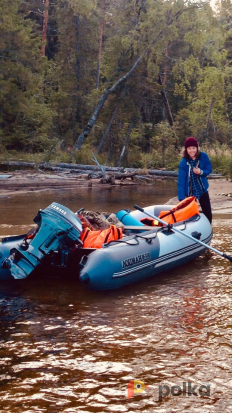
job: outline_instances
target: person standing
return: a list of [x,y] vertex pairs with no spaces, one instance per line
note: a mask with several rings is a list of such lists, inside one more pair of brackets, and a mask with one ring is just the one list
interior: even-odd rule
[[198,141],[193,137],[188,137],[185,141],[185,146],[182,159],[179,164],[179,168],[178,181],[177,185],[178,187],[178,196],[179,202],[189,196],[194,196],[198,199],[203,212],[208,219],[211,224],[212,222],[212,213],[210,200],[208,192],[209,183],[208,182],[207,176],[212,172],[212,168],[210,160],[208,156],[205,152],[199,150]]

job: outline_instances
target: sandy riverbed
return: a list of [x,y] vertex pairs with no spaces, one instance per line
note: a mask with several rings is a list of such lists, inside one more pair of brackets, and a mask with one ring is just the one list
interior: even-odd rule
[[[18,194],[21,194],[32,191],[43,191],[61,188],[71,189],[76,187],[77,185],[86,187],[102,185],[97,179],[89,180],[84,176],[78,176],[74,174],[64,173],[45,173],[26,171],[17,171],[10,173],[2,173],[0,176],[0,197],[10,196]],[[224,178],[218,179],[209,179],[209,192],[213,213],[232,213],[232,181]],[[116,181],[116,185],[137,185],[137,183],[128,179],[121,181]],[[176,197],[166,202],[169,203],[174,204],[178,202]]]

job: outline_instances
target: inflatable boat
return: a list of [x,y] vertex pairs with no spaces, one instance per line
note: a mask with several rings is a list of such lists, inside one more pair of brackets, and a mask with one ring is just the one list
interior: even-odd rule
[[21,279],[32,277],[36,272],[39,277],[43,275],[45,268],[47,272],[61,270],[66,276],[71,274],[88,288],[95,290],[111,290],[123,287],[151,277],[189,262],[201,255],[206,249],[212,238],[212,227],[204,214],[200,213],[184,221],[171,225],[149,227],[141,223],[141,219],[148,215],[157,217],[161,211],[168,210],[173,206],[167,205],[149,206],[141,210],[128,211],[123,209],[117,213],[117,217],[124,225],[124,233],[123,238],[116,241],[111,241],[103,245],[101,249],[89,248],[84,248],[80,238],[82,230],[82,224],[76,213],[57,203],[54,202],[45,209],[39,211],[34,220],[36,228],[32,234],[3,238],[0,244],[0,280]]
[[146,217],[147,213],[157,217],[161,211],[168,210],[173,206],[167,205],[145,207],[143,211],[135,211],[125,214],[126,211],[121,211],[117,214],[125,224],[131,234],[127,235],[123,239],[104,246],[101,250],[95,251],[81,260],[80,281],[93,290],[106,290],[120,288],[139,281],[152,277],[165,271],[170,270],[187,263],[193,260],[202,254],[207,248],[204,244],[209,244],[212,238],[212,228],[207,218],[201,213],[192,217],[185,221],[177,223],[172,226],[154,227],[141,227],[140,220]]

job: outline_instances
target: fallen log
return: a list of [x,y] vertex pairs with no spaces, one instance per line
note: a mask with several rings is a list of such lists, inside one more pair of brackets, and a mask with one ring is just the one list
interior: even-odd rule
[[34,168],[36,167],[36,163],[31,162],[15,161],[2,161],[0,164],[3,166],[8,166],[13,167],[17,166],[17,167]]
[[131,178],[133,180],[136,175],[137,175],[136,172],[130,174],[126,173],[115,173],[111,175],[113,175],[115,179],[122,180],[126,179],[127,178]]
[[[96,177],[103,177],[97,165],[85,165],[79,164],[63,163],[51,164],[47,162],[42,162],[38,164],[34,162],[14,161],[0,161],[0,166],[4,167],[15,168],[17,167],[22,168],[38,169],[51,171],[58,172],[62,172],[67,171],[67,173],[86,174],[96,174]],[[172,171],[162,170],[154,169],[156,170],[148,169],[146,174],[144,174],[144,169],[129,168],[115,167],[105,166],[105,171],[112,174],[116,179],[122,179],[131,178],[132,180],[136,176],[154,176],[172,178],[178,178],[178,171]],[[207,177],[210,179],[218,179],[223,178],[223,174],[216,174],[212,173]],[[95,178],[95,175],[92,176]]]
[[101,181],[105,183],[108,182],[112,182],[113,178],[115,180],[123,180],[127,178],[131,178],[133,180],[136,175],[136,173],[131,174],[125,173],[126,174],[120,173],[108,173],[104,175],[100,172],[90,172],[88,176],[88,179],[97,179],[101,178]]
[[[58,167],[70,169],[75,169],[88,170],[99,171],[99,167],[96,165],[91,165],[73,164],[63,163],[59,163],[55,165]],[[123,172],[124,170],[124,168],[123,168],[107,166],[105,168],[106,171],[117,172]]]

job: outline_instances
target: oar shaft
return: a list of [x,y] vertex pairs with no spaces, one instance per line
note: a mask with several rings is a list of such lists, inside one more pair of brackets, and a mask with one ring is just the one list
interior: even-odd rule
[[[195,242],[200,244],[206,248],[208,248],[222,256],[225,257],[225,254],[217,250],[209,245],[182,231],[164,221],[158,217],[149,213],[142,208],[137,205],[134,205],[135,208],[147,215],[153,219],[154,219],[166,226],[170,226],[172,229],[174,231],[190,239]],[[227,256],[226,257],[227,259]]]

